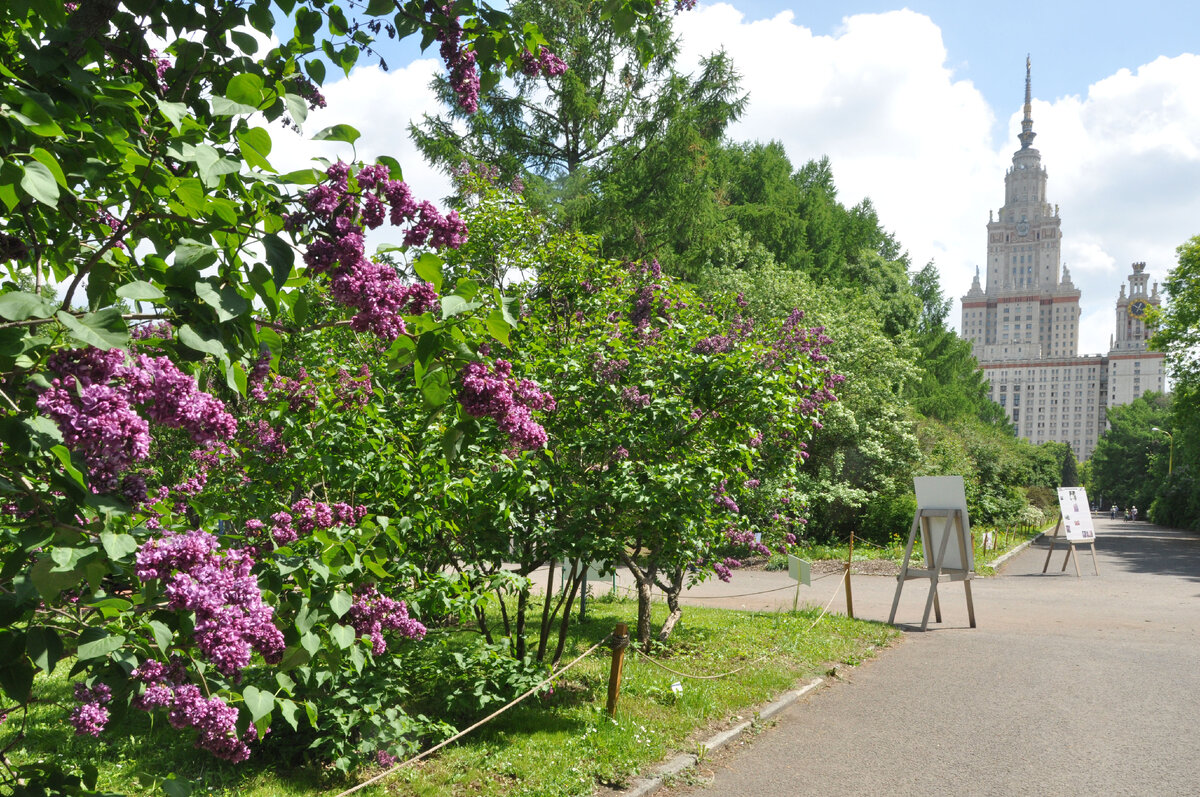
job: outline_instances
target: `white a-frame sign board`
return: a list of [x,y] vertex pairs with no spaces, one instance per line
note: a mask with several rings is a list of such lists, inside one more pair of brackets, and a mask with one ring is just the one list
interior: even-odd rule
[[1072,561],[1073,553],[1077,577],[1081,577],[1076,549],[1076,545],[1090,545],[1096,575],[1100,575],[1095,550],[1095,532],[1088,500],[1083,487],[1060,487],[1058,493],[1061,513],[1061,517],[1051,537],[1051,543],[1043,570],[1043,574],[1047,571],[1055,543],[1062,531],[1068,548],[1061,572],[1065,572],[1068,561]]
[[[930,588],[921,625],[921,631],[926,630],[931,609],[935,612],[936,621],[940,623],[942,619],[937,589],[941,581],[963,581],[970,626],[976,628],[970,582],[973,577],[973,547],[966,504],[964,482],[961,476],[919,477],[914,479],[917,508],[907,542],[904,559],[888,622],[894,622],[903,586],[907,580],[929,578]],[[910,566],[912,552],[918,531],[920,531],[926,567],[916,569]]]

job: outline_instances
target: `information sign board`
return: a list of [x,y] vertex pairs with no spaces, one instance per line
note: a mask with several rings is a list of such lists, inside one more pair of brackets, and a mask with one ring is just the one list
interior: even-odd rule
[[1085,542],[1095,540],[1095,533],[1089,504],[1084,487],[1061,487],[1057,490],[1065,534],[1067,541]]

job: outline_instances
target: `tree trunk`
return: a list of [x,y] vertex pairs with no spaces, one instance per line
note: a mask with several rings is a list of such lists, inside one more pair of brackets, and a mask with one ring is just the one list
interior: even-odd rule
[[[669,614],[660,631],[658,636],[659,642],[666,642],[682,615],[679,599],[684,583],[684,571],[683,567],[677,567],[673,573],[669,583],[664,589],[666,596],[669,610]],[[659,586],[664,587],[660,582]]]
[[571,611],[576,593],[583,582],[581,560],[577,560],[573,565],[571,575],[566,585],[566,600],[559,626],[558,639],[551,665],[552,669],[556,667],[561,659],[565,646],[566,635],[569,628]]
[[638,612],[637,637],[639,644],[645,646],[649,644],[650,640],[651,591],[654,581],[655,568],[653,564],[647,569],[643,570],[628,553],[623,552],[619,555],[623,563],[628,567],[636,582],[638,595]]
[[551,605],[553,597],[554,574],[558,560],[552,558],[549,562],[547,580],[542,615],[536,660],[540,662],[544,660],[548,639],[548,635],[551,618]]
[[528,598],[528,589],[521,591],[518,596],[518,601],[516,623],[516,637],[515,642],[516,658],[519,660],[524,660],[527,653],[526,626],[526,621]]

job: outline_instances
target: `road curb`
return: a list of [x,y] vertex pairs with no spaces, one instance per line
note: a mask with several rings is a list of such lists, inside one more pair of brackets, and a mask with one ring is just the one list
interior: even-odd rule
[[[642,797],[653,794],[663,787],[667,778],[675,776],[697,764],[699,758],[694,754],[680,754],[659,765],[655,771],[648,777],[637,779],[629,789],[620,793],[621,797]],[[756,721],[769,719],[797,701],[823,683],[824,678],[817,678],[802,687],[785,693],[777,699],[756,712]],[[725,746],[739,737],[753,725],[753,721],[746,721],[713,736],[698,745],[708,754]]]
[[1030,539],[988,564],[993,570],[997,570],[1010,559],[1026,549],[1046,535],[1044,530],[1035,537]]

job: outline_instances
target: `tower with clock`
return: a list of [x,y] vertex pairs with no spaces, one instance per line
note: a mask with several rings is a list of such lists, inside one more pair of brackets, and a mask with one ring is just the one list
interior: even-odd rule
[[1081,461],[1089,457],[1106,425],[1106,408],[1131,401],[1147,390],[1163,390],[1162,355],[1147,351],[1148,314],[1158,303],[1157,285],[1148,293],[1145,263],[1136,263],[1117,303],[1117,323],[1108,355],[1079,355],[1080,294],[1061,259],[1061,223],[1058,206],[1047,201],[1047,174],[1033,140],[1031,61],[1027,56],[1024,105],[1018,148],[1004,177],[1004,205],[989,214],[986,271],[982,285],[979,267],[967,296],[962,297],[962,335],[969,340],[991,387],[991,397],[1004,408],[1018,435],[1034,443],[1067,442]]
[[1125,284],[1121,285],[1115,308],[1115,329],[1110,341],[1110,350],[1108,354],[1108,398],[1110,406],[1129,403],[1148,390],[1163,390],[1163,354],[1148,350],[1148,341],[1153,331],[1151,324],[1152,310],[1159,308],[1161,300],[1156,282],[1147,290],[1149,279],[1145,262],[1135,262]]

